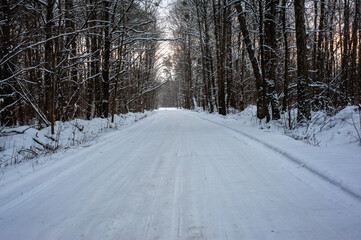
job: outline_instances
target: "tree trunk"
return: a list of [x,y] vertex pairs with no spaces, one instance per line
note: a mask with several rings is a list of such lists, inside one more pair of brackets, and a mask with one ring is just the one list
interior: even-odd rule
[[204,38],[206,67],[207,81],[209,86],[210,106],[210,113],[214,112],[214,107],[217,106],[216,96],[215,81],[214,75],[213,66],[212,54],[210,48],[210,39],[209,32],[208,19],[207,15],[208,15],[207,11],[208,7],[207,5],[207,1],[202,1],[203,5],[204,17],[203,21],[204,27]]
[[201,21],[200,11],[198,2],[196,2],[197,21],[199,30],[199,42],[201,49],[201,53],[202,75],[203,85],[204,99],[204,103],[207,110],[208,112],[209,110],[209,88],[208,84],[209,82],[207,78],[207,72],[206,61],[205,48],[204,43],[203,30],[202,26]]
[[[350,76],[351,80],[351,103],[353,105],[359,103],[359,99],[360,97],[358,92],[361,79],[357,79],[357,57],[358,41],[357,37],[359,28],[361,31],[360,20],[360,11],[361,6],[360,4],[361,0],[356,0],[355,7],[355,14],[353,22],[352,31],[352,36],[351,43],[352,41],[351,58]],[[361,52],[359,52],[359,55],[361,55]],[[361,71],[360,68],[359,71]]]
[[[78,74],[77,63],[76,55],[77,43],[74,36],[70,35],[66,39],[65,43],[65,47],[66,55],[72,60],[68,60],[68,64],[71,66],[68,72],[71,82],[70,80],[71,85],[68,90],[69,92],[68,96],[70,96],[68,106],[65,112],[65,120],[67,120],[75,118],[77,114],[77,108],[74,107],[76,104],[80,96],[80,87],[78,81]],[[73,0],[65,0],[65,21],[66,33],[71,33],[75,31],[74,17],[73,10]]]
[[[100,84],[101,80],[99,76],[100,72],[100,52],[101,44],[100,40],[98,36],[99,32],[96,28],[90,32],[90,48],[91,55],[90,60],[91,58],[90,65],[90,77],[88,81],[87,90],[87,102],[88,106],[87,111],[87,118],[88,120],[92,119],[96,116],[100,116],[99,109],[100,102],[102,89],[101,90]],[[90,17],[91,24],[89,26],[93,27],[97,26],[95,21],[97,18],[97,11],[93,10]],[[96,0],[90,0],[90,4],[91,8],[95,8]]]
[[305,10],[304,0],[294,0],[294,6],[296,25],[296,34],[297,56],[297,96],[298,110],[298,114],[297,118],[298,122],[303,123],[310,120],[310,103],[308,85],[309,85],[308,72],[307,54],[306,37],[305,20],[304,16]]
[[278,60],[275,53],[277,50],[277,40],[276,25],[277,5],[279,4],[279,0],[266,0],[265,24],[265,40],[268,45],[265,49],[265,63],[266,65],[265,78],[268,88],[268,98],[271,104],[272,112],[272,119],[277,120],[280,118],[279,105],[278,100],[278,96],[275,89],[276,78],[277,60]]
[[264,119],[266,116],[267,112],[267,108],[265,104],[265,90],[262,85],[262,73],[257,57],[256,57],[254,45],[251,40],[249,31],[248,30],[245,15],[241,2],[237,2],[235,5],[238,15],[238,19],[242,33],[244,42],[252,65],[253,73],[255,77],[256,81],[257,103],[257,117],[260,119]]
[[[3,101],[0,101],[0,109],[1,113],[0,120],[0,124],[4,126],[11,126],[16,124],[15,116],[13,109],[11,105],[14,101],[14,96],[13,91],[9,82],[9,80],[4,83],[0,85],[0,95]],[[1,0],[1,6],[0,10],[1,16],[1,22],[5,22],[0,25],[1,34],[0,35],[1,44],[0,55],[0,60],[9,53],[8,47],[12,46],[11,41],[11,37],[10,32],[11,28],[10,23],[11,25],[11,14],[10,5],[9,1],[5,0]],[[10,78],[12,74],[13,70],[12,64],[8,61],[0,67],[0,79],[3,80]]]
[[104,6],[104,27],[103,31],[104,37],[103,61],[102,72],[102,90],[103,90],[102,94],[103,94],[102,98],[101,117],[103,118],[107,118],[109,114],[109,91],[110,81],[109,77],[110,63],[110,47],[111,43],[110,28],[110,19],[109,15],[110,7],[110,2],[107,0],[103,2]]
[[221,7],[221,0],[218,0],[216,5],[216,0],[212,0],[213,5],[213,9],[215,30],[216,45],[217,61],[217,75],[218,97],[218,113],[222,115],[226,115],[227,113],[226,109],[225,94],[225,87],[224,68],[225,50],[224,33],[222,30],[224,30],[221,25],[221,13],[225,14],[224,11],[224,7]]
[[53,66],[54,56],[53,41],[51,40],[47,40],[49,39],[53,36],[52,32],[53,20],[54,16],[53,12],[53,8],[55,3],[55,0],[47,0],[46,15],[45,36],[46,38],[45,49],[45,68],[46,70],[44,74],[45,94],[46,92],[45,98],[44,111],[46,115],[47,119],[52,119],[52,98],[53,100],[52,93],[52,88],[53,90],[52,84]]
[[[360,111],[361,109],[361,80],[360,82],[361,76],[361,43],[360,41],[358,48],[358,81],[356,81],[357,86],[356,93],[356,102],[354,103],[358,104],[359,108]],[[359,26],[358,31],[358,39],[361,39],[361,1],[359,0],[357,0],[358,12],[359,12],[358,17]]]
[[226,71],[225,74],[227,86],[227,110],[230,106],[231,107],[235,109],[236,107],[235,95],[233,70],[234,66],[233,65],[232,44],[232,24],[230,19],[231,9],[228,5],[228,1],[226,1],[225,4],[226,8],[225,9],[225,24],[224,29],[225,27],[226,49],[225,48],[226,56],[226,62],[225,67]]
[[342,71],[341,80],[342,81],[341,85],[341,89],[343,96],[341,96],[339,104],[341,104],[341,106],[346,106],[350,101],[351,84],[350,80],[349,71],[349,56],[350,58],[349,52],[350,30],[350,19],[349,21],[350,15],[349,0],[345,0],[344,3],[344,24],[343,47],[342,58],[341,67]]
[[284,46],[285,50],[284,59],[284,82],[283,89],[284,93],[282,110],[284,112],[288,111],[288,127],[291,128],[291,110],[289,92],[288,90],[289,86],[289,54],[290,56],[288,42],[287,25],[286,12],[287,0],[283,0],[282,3],[282,26],[283,30]]

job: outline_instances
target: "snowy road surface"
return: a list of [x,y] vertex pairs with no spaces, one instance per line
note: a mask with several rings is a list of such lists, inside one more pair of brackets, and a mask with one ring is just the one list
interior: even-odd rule
[[323,239],[330,239],[354,240],[361,239],[361,202],[329,183],[262,145],[233,131],[198,118],[194,113],[182,111],[161,111],[125,129],[108,134],[102,141],[89,147],[85,147],[78,152],[21,179],[0,188],[0,239],[184,239]]

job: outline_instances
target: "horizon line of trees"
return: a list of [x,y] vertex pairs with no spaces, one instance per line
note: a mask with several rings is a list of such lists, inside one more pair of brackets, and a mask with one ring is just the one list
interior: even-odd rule
[[53,131],[56,120],[66,121],[76,118],[91,119],[97,117],[105,118],[121,112],[153,110],[155,106],[156,89],[161,85],[157,80],[157,38],[161,37],[157,24],[157,8],[160,1],[124,0],[22,0],[1,0],[0,12],[0,126],[9,126],[38,123],[38,127],[51,126]]
[[291,126],[291,109],[298,109],[297,122],[308,122],[312,110],[325,110],[331,115],[346,106],[360,104],[361,88],[361,5],[360,0],[212,0],[175,0],[170,15],[173,37],[180,40],[173,41],[174,54],[171,60],[173,67],[173,81],[168,84],[168,91],[172,91],[173,95],[167,94],[168,102],[175,102],[177,106],[189,109],[200,107],[207,111],[225,115],[233,109],[242,110],[251,104],[257,105],[257,117],[266,121],[279,119],[282,113],[288,113],[288,121]]

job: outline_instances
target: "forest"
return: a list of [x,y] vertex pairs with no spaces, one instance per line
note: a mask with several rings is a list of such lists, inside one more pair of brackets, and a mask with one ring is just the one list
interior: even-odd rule
[[173,64],[175,81],[168,83],[169,91],[174,93],[166,96],[167,101],[172,105],[193,109],[199,107],[207,111],[224,115],[234,110],[241,111],[251,104],[257,105],[257,117],[266,121],[279,119],[285,113],[289,123],[295,122],[290,113],[293,109],[298,109],[297,122],[307,122],[310,118],[310,112],[320,110],[332,115],[348,105],[356,105],[360,103],[361,47],[360,0],[300,0],[296,1],[282,0],[251,0],[247,1],[215,0],[199,0],[183,1],[179,0],[174,3],[170,16],[173,37],[182,40],[172,41],[174,54],[170,60]]
[[[346,106],[360,104],[361,54],[361,40],[360,0],[186,0],[169,1],[170,9],[166,28],[160,27],[159,14],[160,0],[2,0],[0,11],[0,126],[35,125],[41,128],[54,125],[56,121],[67,121],[77,118],[86,119],[114,117],[114,114],[151,110],[160,106],[202,110],[224,115],[233,111],[241,111],[250,105],[257,105],[257,117],[266,121],[279,119],[283,113],[288,119],[290,128],[293,121],[290,111],[297,110],[297,123],[310,121],[311,111],[321,110],[333,115]],[[168,40],[170,46],[166,54],[159,52],[161,43]]]
[[5,0],[1,2],[1,51],[0,55],[1,77],[1,125],[33,124],[37,123],[39,127],[54,126],[55,121],[67,121],[75,118],[90,119],[97,117],[113,117],[115,113],[136,112],[154,108],[155,91],[161,84],[156,80],[157,48],[157,39],[160,35],[157,25],[156,16],[156,3],[152,1],[100,1],[94,0],[80,1],[76,0],[20,1]]
[[361,0],[0,0],[0,239],[84,239],[88,240],[135,239],[262,239],[285,240],[326,239],[324,240],[361,239]]

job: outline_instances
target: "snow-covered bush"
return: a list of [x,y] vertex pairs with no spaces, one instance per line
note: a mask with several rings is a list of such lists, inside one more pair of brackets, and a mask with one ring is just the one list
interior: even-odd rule
[[[331,116],[324,111],[311,112],[311,120],[306,124],[302,125],[298,125],[296,119],[297,113],[297,109],[292,109],[290,113],[284,112],[279,120],[271,120],[270,122],[266,123],[265,119],[261,121],[256,117],[257,108],[252,104],[241,112],[232,111],[226,116],[221,116],[222,118],[236,121],[241,126],[257,128],[271,132],[276,132],[284,134],[298,140],[300,140],[312,145],[319,146],[324,146],[338,144],[345,144],[360,141],[361,135],[360,122],[361,118],[358,106],[348,106],[335,115]],[[289,121],[289,116],[291,117],[291,121]]]
[[294,129],[287,134],[296,139],[300,139],[304,141],[313,145],[321,145],[325,146],[331,144],[343,144],[355,142],[360,141],[360,126],[356,124],[359,120],[359,116],[358,107],[354,106],[348,106],[333,116],[329,116],[325,111],[312,112],[311,121],[307,125],[303,126],[299,126]]
[[122,126],[130,124],[139,120],[153,113],[151,112],[146,112],[144,113],[132,113],[116,115],[115,114],[114,123],[111,123],[110,119],[98,118],[87,120],[77,119],[66,122],[56,122],[55,127],[55,134],[52,136],[50,127],[44,128],[40,130],[35,129],[33,126],[22,126],[14,128],[2,128],[0,135],[0,167],[5,167],[11,165],[17,164],[26,160],[34,159],[41,155],[44,155],[55,152],[61,149],[66,149],[74,146],[78,146],[96,139],[103,133],[112,130],[118,129]]

